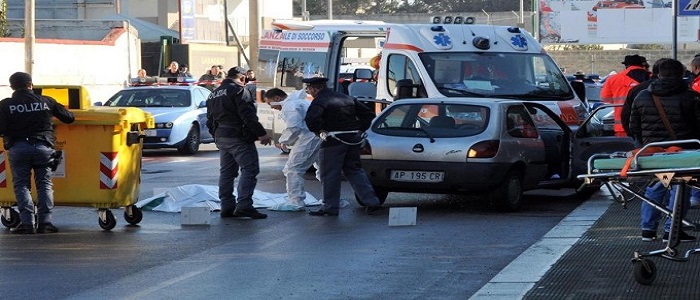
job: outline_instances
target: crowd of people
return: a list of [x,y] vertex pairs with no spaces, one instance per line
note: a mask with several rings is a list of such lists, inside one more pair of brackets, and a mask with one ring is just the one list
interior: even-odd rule
[[[323,205],[317,210],[308,212],[313,216],[339,216],[341,176],[347,177],[355,193],[367,204],[366,212],[371,215],[382,208],[366,175],[360,166],[360,149],[363,138],[362,132],[369,128],[374,112],[353,97],[334,91],[327,87],[327,78],[315,77],[302,80],[307,84],[306,89],[297,91],[289,95],[279,89],[272,89],[263,94],[269,105],[282,111],[287,127],[276,146],[285,150],[291,143],[295,145],[283,170],[286,179],[287,201],[270,209],[282,211],[305,211],[304,173],[317,162],[318,177],[321,182]],[[263,219],[268,216],[254,208],[252,197],[259,171],[258,153],[254,143],[258,141],[263,145],[272,144],[271,138],[260,123],[256,114],[255,101],[246,86],[246,78],[254,78],[254,74],[238,66],[228,70],[226,79],[212,93],[207,102],[207,124],[220,154],[219,196],[221,203],[220,217],[225,218],[240,218]],[[236,196],[233,188],[234,180],[239,177]],[[307,102],[307,94],[312,98],[311,102]]]
[[[615,108],[614,117],[614,130],[616,136],[631,136],[641,146],[656,142],[690,139],[700,139],[700,67],[700,54],[690,62],[690,71],[696,77],[690,84],[684,78],[688,71],[680,61],[669,58],[662,58],[656,61],[650,71],[646,58],[635,54],[626,56],[623,62],[625,69],[607,79],[601,90],[601,99],[608,104],[623,104]],[[661,218],[661,212],[646,201],[642,201],[640,213],[641,217],[642,241],[652,241],[657,239],[657,232]],[[657,181],[646,187],[643,192],[645,197],[667,207],[671,210],[674,206],[676,188],[667,186]],[[689,208],[700,208],[700,191],[693,188],[680,198],[683,202],[681,216],[685,217]],[[667,218],[663,228],[662,241],[667,242],[672,220]],[[680,241],[685,242],[696,241],[695,237],[681,230],[678,236]],[[697,149],[697,145],[685,144],[680,147]]]
[[[195,80],[189,69],[188,65],[179,63],[176,61],[171,61],[168,66],[160,73],[158,77],[165,78],[173,82],[188,82],[197,84],[206,88],[212,91],[219,87],[221,83],[226,77],[226,73],[223,69],[223,65],[213,65],[203,74]],[[249,90],[253,91],[257,80],[253,70],[247,70],[245,74],[246,76],[244,82],[247,86],[250,85]],[[140,82],[147,82],[146,79],[151,78],[145,69],[138,69],[136,79]]]

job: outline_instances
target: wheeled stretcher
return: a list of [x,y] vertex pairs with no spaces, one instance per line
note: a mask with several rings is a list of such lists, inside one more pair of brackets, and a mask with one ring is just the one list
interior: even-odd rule
[[[682,197],[688,193],[690,188],[698,188],[698,180],[700,180],[700,150],[682,150],[674,152],[658,151],[666,147],[682,145],[687,148],[700,149],[700,140],[678,140],[664,142],[650,143],[629,157],[625,153],[603,154],[596,154],[589,158],[587,174],[578,175],[578,179],[584,179],[584,184],[602,184],[607,187],[616,200],[625,206],[627,202],[637,198],[647,203],[664,214],[671,219],[671,226],[668,241],[663,249],[646,252],[635,251],[632,260],[634,266],[633,270],[635,279],[638,283],[648,285],[654,282],[657,272],[655,263],[647,257],[657,256],[677,262],[687,262],[692,254],[700,252],[700,248],[689,249],[682,253],[677,248],[680,243],[679,234],[684,227],[696,231],[700,230],[700,225],[682,218],[682,212],[686,204]],[[675,186],[677,190],[675,194],[674,205],[670,210],[664,205],[644,196],[645,188],[657,181],[661,182],[665,187]]]

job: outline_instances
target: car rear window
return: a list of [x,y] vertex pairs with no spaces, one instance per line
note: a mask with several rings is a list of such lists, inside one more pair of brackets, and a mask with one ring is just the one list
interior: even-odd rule
[[490,111],[488,107],[476,105],[442,103],[438,104],[414,103],[408,103],[390,106],[385,112],[381,114],[373,124],[372,130],[378,134],[394,136],[419,137],[460,137],[476,135],[484,131],[489,123]]

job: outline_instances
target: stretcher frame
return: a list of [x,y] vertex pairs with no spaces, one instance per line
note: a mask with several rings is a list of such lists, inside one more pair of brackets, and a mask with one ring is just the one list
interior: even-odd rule
[[[637,198],[647,203],[664,215],[671,218],[671,227],[669,233],[669,238],[663,249],[645,252],[635,251],[632,258],[634,277],[638,283],[646,285],[652,284],[656,278],[657,272],[654,262],[647,258],[657,256],[677,262],[685,262],[689,260],[691,255],[700,252],[700,248],[694,248],[681,252],[677,249],[681,241],[679,235],[684,226],[690,228],[694,231],[700,231],[700,225],[682,218],[682,214],[685,204],[682,197],[686,194],[688,188],[700,189],[697,185],[700,179],[700,165],[674,168],[642,169],[639,163],[640,158],[648,147],[665,147],[681,145],[696,144],[700,150],[700,140],[680,140],[651,143],[643,147],[633,155],[630,168],[624,177],[621,170],[600,170],[593,168],[597,159],[621,158],[620,153],[606,154],[595,154],[588,159],[587,166],[587,174],[578,175],[577,179],[583,179],[584,185],[593,184],[597,181],[601,182],[611,193],[617,202],[621,202],[624,208],[628,202]],[[672,209],[669,209],[664,205],[644,196],[644,188],[657,181],[661,182],[666,188],[673,186],[677,188]],[[643,180],[647,182],[640,188],[634,183]],[[673,155],[671,152],[664,155]]]

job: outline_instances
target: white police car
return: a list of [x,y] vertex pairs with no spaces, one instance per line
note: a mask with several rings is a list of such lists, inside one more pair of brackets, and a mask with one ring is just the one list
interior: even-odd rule
[[206,101],[211,92],[207,89],[196,85],[146,85],[128,87],[118,92],[105,102],[103,106],[124,107],[137,107],[152,114],[155,119],[156,127],[145,130],[144,149],[175,148],[182,154],[195,154],[199,149],[201,143],[212,143],[214,139],[209,132],[206,123]]

